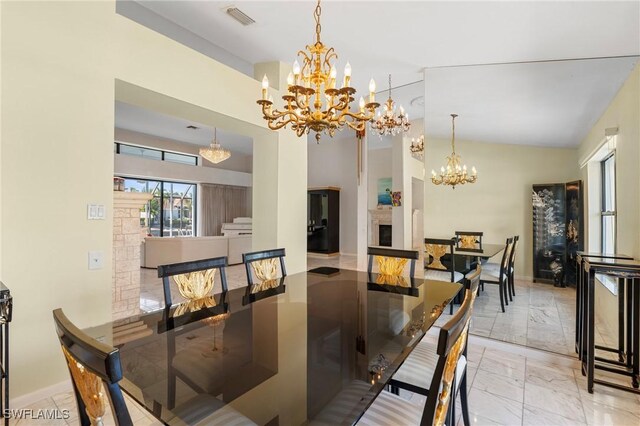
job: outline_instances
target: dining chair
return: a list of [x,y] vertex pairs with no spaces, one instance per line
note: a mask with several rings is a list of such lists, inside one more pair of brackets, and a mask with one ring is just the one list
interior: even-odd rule
[[[507,286],[508,290],[509,300],[512,301],[515,296],[515,264],[516,250],[518,245],[519,237],[517,235],[513,237],[513,245],[508,262],[508,267],[506,271],[508,282]],[[500,268],[501,264],[496,262],[486,262],[484,268],[488,271],[493,271],[497,274]]]
[[499,287],[500,301],[502,312],[505,313],[505,305],[509,304],[508,292],[509,292],[509,264],[514,243],[514,238],[512,237],[506,239],[505,246],[499,268],[492,267],[492,266],[486,263],[483,267],[479,282],[483,288],[485,283],[490,284],[497,284]]
[[372,274],[374,259],[377,264],[379,273],[383,275],[394,276],[402,276],[406,263],[410,263],[409,274],[410,279],[415,277],[415,264],[417,259],[419,259],[419,252],[415,250],[405,250],[388,248],[374,247],[368,247],[367,253],[368,255],[368,273]]
[[[425,257],[425,279],[453,282],[458,282],[463,280],[465,275],[455,270],[455,264],[454,247],[456,243],[456,238],[444,239],[424,238],[426,256]],[[446,258],[449,261],[442,261]]]
[[165,302],[165,306],[172,306],[171,287],[171,276],[176,284],[179,292],[185,299],[190,301],[205,298],[211,295],[214,287],[216,271],[219,271],[222,292],[226,292],[228,289],[225,269],[227,265],[227,256],[157,266],[158,277],[163,279],[163,287]]
[[279,248],[253,252],[243,253],[242,257],[246,272],[249,287],[254,285],[253,275],[262,283],[274,280],[278,278],[277,267],[278,259],[280,265],[281,277],[287,276],[284,259],[286,255],[284,248]]
[[482,242],[483,232],[475,231],[455,231],[456,243],[456,248],[482,249]]
[[[400,388],[429,397],[429,392],[438,357],[437,352],[437,342],[423,339],[414,349],[391,379],[389,384],[394,389]],[[456,372],[456,379],[455,394],[460,396],[461,406],[464,423],[470,426],[468,407],[467,368],[467,349],[465,344],[464,351],[460,358]],[[471,310],[478,293],[481,271],[480,267],[469,276],[466,283],[465,299],[471,296]],[[455,425],[455,407],[451,407],[453,423]]]
[[[67,365],[70,373],[78,410],[80,426],[88,426],[101,423],[106,412],[106,406],[110,405],[116,425],[121,426],[133,425],[123,394],[118,383],[123,377],[119,351],[118,349],[93,339],[74,325],[66,316],[61,309],[54,309],[53,316],[56,330]],[[109,398],[105,398],[104,390]]]
[[[472,290],[466,290],[464,300],[460,308],[450,320],[440,329],[438,341],[431,362],[432,368],[430,373],[426,368],[419,373],[430,377],[426,401],[424,406],[396,395],[388,391],[384,390],[379,394],[357,424],[368,426],[378,425],[382,426],[399,424],[408,425],[433,425],[454,424],[453,417],[456,389],[463,386],[466,388],[466,358],[464,354],[466,347],[468,331],[475,294]],[[464,424],[469,425],[467,416]],[[394,383],[399,387],[403,383]],[[467,406],[465,395],[465,406]]]

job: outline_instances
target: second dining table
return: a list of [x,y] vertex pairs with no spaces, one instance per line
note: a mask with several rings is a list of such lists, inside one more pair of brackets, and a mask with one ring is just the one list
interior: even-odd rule
[[[236,289],[196,302],[185,303],[158,311],[116,321],[86,330],[89,334],[119,347],[123,371],[122,389],[165,424],[196,424],[205,416],[227,415],[230,411],[260,424],[353,424],[359,419],[411,351],[440,316],[446,306],[463,288],[462,284],[418,279],[396,279],[352,270],[324,268],[323,274],[308,272],[293,274],[267,285]],[[193,410],[194,404],[201,406],[204,400],[207,410]]]

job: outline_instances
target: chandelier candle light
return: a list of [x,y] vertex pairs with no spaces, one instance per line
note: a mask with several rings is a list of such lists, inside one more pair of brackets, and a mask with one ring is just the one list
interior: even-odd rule
[[475,167],[472,167],[471,175],[468,175],[466,165],[460,166],[460,156],[455,153],[455,119],[458,114],[451,114],[452,120],[452,152],[451,156],[447,157],[447,167],[442,167],[438,176],[434,170],[431,171],[432,175],[431,182],[437,185],[443,184],[447,185],[451,185],[454,190],[456,185],[462,185],[466,183],[474,183],[477,179],[477,172]]
[[229,158],[230,158],[231,154],[229,150],[225,149],[218,143],[217,138],[217,130],[218,129],[214,128],[214,137],[211,144],[209,148],[200,148],[199,153],[202,157],[211,162],[215,164],[219,163]]
[[410,146],[410,150],[413,155],[421,160],[423,159],[424,153],[424,135],[421,135],[418,139],[412,138],[412,141]]
[[405,133],[410,129],[410,123],[407,115],[404,109],[400,104],[399,111],[399,115],[396,116],[395,103],[392,99],[391,94],[391,75],[389,75],[389,87],[388,91],[389,95],[388,99],[383,106],[384,110],[382,114],[378,110],[378,115],[376,119],[371,121],[371,129],[379,134],[379,136],[390,135],[394,136],[400,132]]
[[273,99],[268,95],[269,81],[265,74],[262,83],[262,98],[256,102],[262,107],[263,118],[268,121],[268,127],[273,130],[284,128],[289,124],[299,137],[313,130],[319,143],[321,131],[333,138],[336,130],[341,130],[346,125],[356,131],[364,130],[366,122],[372,119],[379,104],[375,102],[375,83],[373,78],[370,82],[368,103],[360,96],[358,112],[352,112],[350,106],[356,91],[350,84],[352,69],[348,61],[345,67],[342,87],[337,88],[337,71],[332,62],[338,58],[333,47],[328,48],[320,41],[321,27],[320,23],[321,7],[318,1],[314,14],[316,25],[316,36],[314,45],[306,45],[306,51],[299,51],[298,56],[302,62],[302,67],[296,59],[293,65],[293,72],[287,76],[287,93],[281,97],[285,104],[283,110],[273,109]]

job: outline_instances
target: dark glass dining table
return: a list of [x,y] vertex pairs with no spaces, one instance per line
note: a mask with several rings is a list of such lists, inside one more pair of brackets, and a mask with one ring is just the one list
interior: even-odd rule
[[[119,348],[123,372],[121,388],[165,424],[192,424],[200,421],[196,415],[216,415],[215,410],[230,409],[258,424],[352,424],[357,421],[407,356],[439,317],[451,299],[461,291],[462,285],[448,282],[393,277],[343,269],[329,270],[322,274],[303,272],[257,286],[241,288],[161,310],[116,321],[85,330],[92,336]],[[206,397],[216,402],[206,410],[195,411],[188,406]]]

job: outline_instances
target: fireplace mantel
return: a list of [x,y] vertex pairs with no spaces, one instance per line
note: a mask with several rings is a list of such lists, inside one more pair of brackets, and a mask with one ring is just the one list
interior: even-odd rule
[[379,225],[392,225],[392,213],[391,209],[369,209],[370,218],[371,244],[369,245],[375,246],[379,246]]

